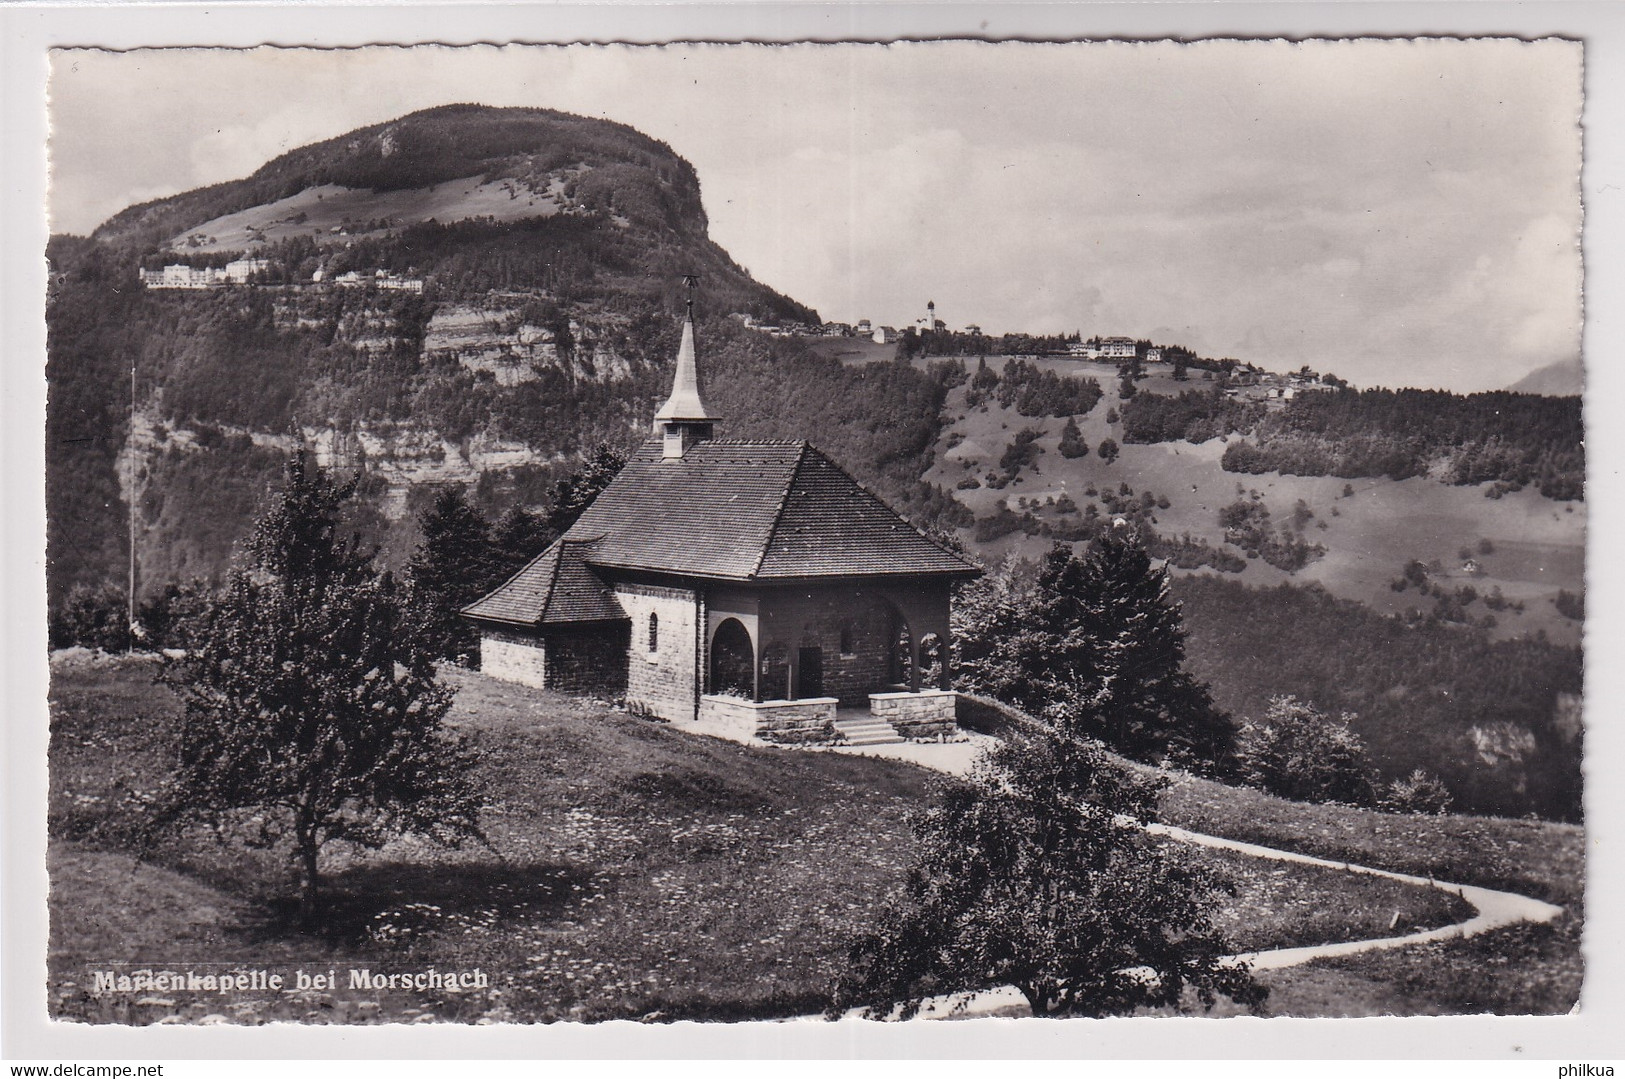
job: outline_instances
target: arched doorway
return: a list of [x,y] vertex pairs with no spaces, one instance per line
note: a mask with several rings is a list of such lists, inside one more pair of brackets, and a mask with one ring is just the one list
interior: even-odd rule
[[719,625],[712,639],[710,654],[710,693],[727,694],[752,697],[754,693],[754,650],[749,633],[739,620],[730,617]]

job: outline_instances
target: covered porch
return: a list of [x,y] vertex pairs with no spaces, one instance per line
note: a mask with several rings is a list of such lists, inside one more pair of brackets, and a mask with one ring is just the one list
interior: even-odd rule
[[723,590],[707,595],[701,712],[742,726],[748,724],[762,737],[789,743],[837,739],[839,722],[858,712],[890,726],[899,737],[935,739],[953,732],[954,701],[949,660],[948,582],[926,580],[863,585],[853,583]]

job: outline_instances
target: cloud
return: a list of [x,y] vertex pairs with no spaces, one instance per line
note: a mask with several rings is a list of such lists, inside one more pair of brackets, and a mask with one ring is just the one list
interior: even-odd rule
[[1026,45],[964,42],[863,46],[514,47],[62,53],[52,67],[53,213],[63,228],[86,230],[129,201],[244,175],[284,149],[452,100],[535,105],[615,119],[665,141],[696,166],[714,238],[762,281],[842,320],[910,324],[934,298],[945,321],[1008,330],[1159,334],[1172,327],[1184,344],[1280,367],[1309,363],[1361,382],[1433,381],[1475,390],[1578,350],[1579,50],[1572,42],[1424,41],[1129,43]]

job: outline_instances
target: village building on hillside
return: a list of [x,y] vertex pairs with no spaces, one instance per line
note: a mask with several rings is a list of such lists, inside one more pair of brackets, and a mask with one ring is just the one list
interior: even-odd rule
[[234,284],[246,284],[257,274],[268,271],[269,259],[240,259],[229,262],[224,268],[194,267],[187,264],[170,264],[159,270],[139,270],[139,278],[147,289],[208,289],[221,288]]
[[955,730],[948,656],[950,595],[953,586],[980,571],[909,524],[806,441],[716,439],[716,418],[702,399],[691,315],[684,323],[672,394],[655,415],[655,434],[634,452],[619,475],[559,540],[509,580],[462,612],[480,628],[482,670],[495,677],[533,686],[623,696],[631,711],[679,722],[701,722],[773,741],[873,741],[939,737]]
[[1101,353],[1105,358],[1114,359],[1133,359],[1137,353],[1136,344],[1132,338],[1120,336],[1106,337],[1101,344]]
[[[404,277],[382,269],[377,269],[370,275],[354,270],[349,271],[331,278],[331,283],[343,288],[358,288],[373,287],[383,291],[399,291],[421,294],[424,290],[424,279]],[[313,282],[321,279],[313,277]]]

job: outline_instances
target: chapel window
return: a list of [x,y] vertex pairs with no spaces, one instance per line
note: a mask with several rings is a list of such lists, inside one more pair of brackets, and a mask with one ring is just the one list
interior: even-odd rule
[[648,652],[653,653],[658,650],[658,616],[654,613],[650,613],[648,623]]

